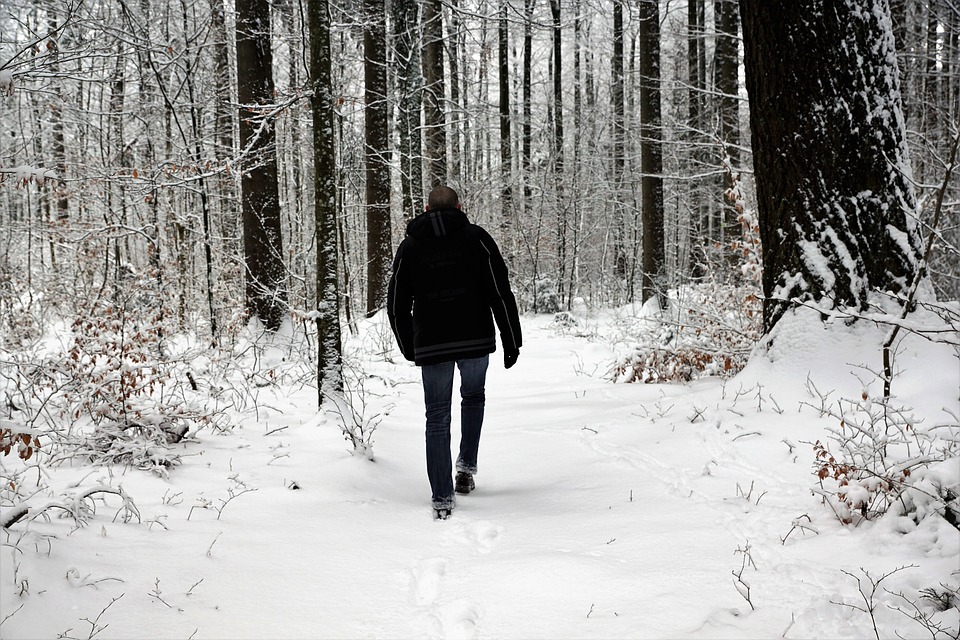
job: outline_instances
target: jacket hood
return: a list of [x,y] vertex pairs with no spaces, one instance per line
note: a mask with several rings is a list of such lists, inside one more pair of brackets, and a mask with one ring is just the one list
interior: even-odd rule
[[420,239],[433,238],[450,235],[468,225],[469,221],[464,213],[459,209],[441,209],[425,211],[407,224],[407,235]]

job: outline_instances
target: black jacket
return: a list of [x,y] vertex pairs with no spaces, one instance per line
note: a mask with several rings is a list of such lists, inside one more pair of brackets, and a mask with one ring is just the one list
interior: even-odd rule
[[517,352],[522,345],[521,330],[515,298],[510,288],[506,266],[496,244],[485,230],[469,222],[465,214],[457,208],[423,212],[408,224],[406,237],[397,250],[388,291],[388,315],[394,335],[405,358],[421,365],[478,357],[496,351],[494,324],[495,318],[505,352]]

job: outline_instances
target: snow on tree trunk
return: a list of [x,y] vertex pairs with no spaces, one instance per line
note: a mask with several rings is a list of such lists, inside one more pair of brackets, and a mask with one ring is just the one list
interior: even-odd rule
[[777,4],[764,0],[740,0],[761,236],[763,247],[764,328],[768,332],[788,308],[800,302],[811,302],[826,308],[843,307],[865,309],[872,291],[899,293],[908,287],[916,271],[920,244],[913,218],[916,200],[910,186],[910,174],[891,21],[887,0],[801,0]]
[[314,164],[315,218],[317,242],[316,278],[318,345],[318,380],[319,398],[321,405],[325,398],[339,393],[343,388],[342,367],[342,344],[339,317],[339,293],[337,273],[336,200],[337,185],[336,148],[334,133],[334,100],[332,88],[329,3],[325,0],[317,0],[307,4],[310,39],[310,70],[312,93]]

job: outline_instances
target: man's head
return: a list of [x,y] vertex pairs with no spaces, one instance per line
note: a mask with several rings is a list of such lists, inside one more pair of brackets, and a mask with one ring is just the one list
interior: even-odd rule
[[459,208],[460,205],[458,193],[448,186],[438,186],[431,191],[428,197],[427,210],[435,210]]

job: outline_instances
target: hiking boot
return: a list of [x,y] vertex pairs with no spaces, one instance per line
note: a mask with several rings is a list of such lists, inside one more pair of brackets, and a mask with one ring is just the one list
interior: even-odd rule
[[455,492],[459,494],[468,494],[475,489],[475,483],[472,474],[463,471],[459,471],[456,476],[455,485]]
[[449,519],[452,514],[452,508],[434,508],[434,520],[444,520]]

